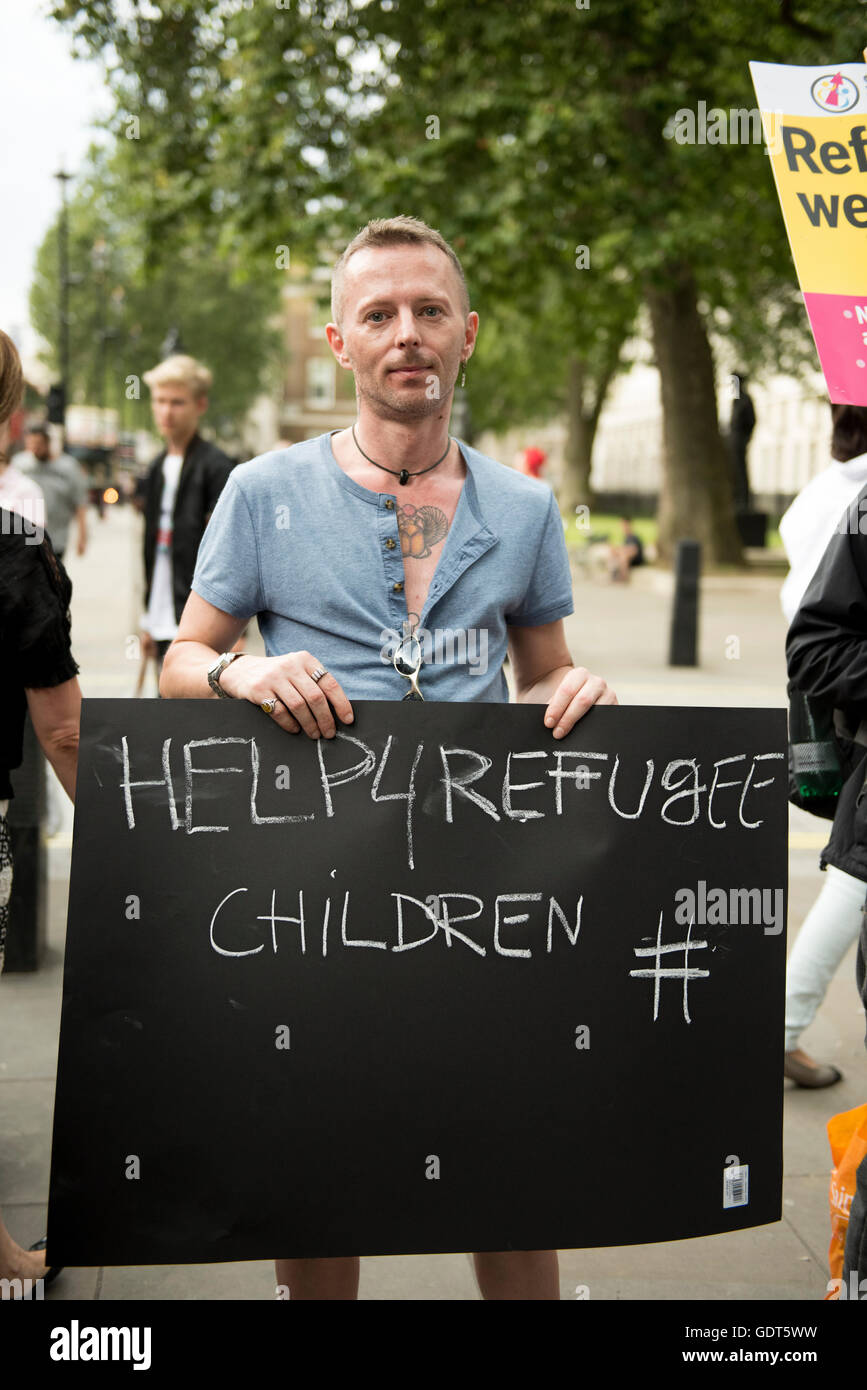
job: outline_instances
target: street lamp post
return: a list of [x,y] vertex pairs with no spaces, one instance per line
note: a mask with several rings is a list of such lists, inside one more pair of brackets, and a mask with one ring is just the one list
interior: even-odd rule
[[58,336],[60,376],[59,410],[61,414],[62,436],[61,448],[66,449],[66,409],[69,367],[69,306],[68,295],[70,284],[68,268],[68,218],[66,184],[73,176],[61,168],[54,176],[61,184],[61,213],[58,226],[59,290],[59,332]]
[[[122,385],[118,394],[118,384],[116,380],[113,396],[119,407],[117,417],[118,421],[117,442],[121,447],[121,455],[125,458],[126,436],[126,395]],[[126,295],[123,285],[116,285],[111,292],[114,323],[122,323],[123,313]],[[109,333],[112,338],[118,338],[118,329],[113,325]]]
[[94,243],[91,258],[94,271],[97,294],[98,346],[96,394],[100,425],[100,442],[104,451],[106,440],[105,405],[105,388],[107,365],[107,306],[106,283],[107,247],[104,239],[100,238]]
[[178,354],[183,354],[185,350],[178,325],[171,325],[161,345],[161,352],[163,359]]

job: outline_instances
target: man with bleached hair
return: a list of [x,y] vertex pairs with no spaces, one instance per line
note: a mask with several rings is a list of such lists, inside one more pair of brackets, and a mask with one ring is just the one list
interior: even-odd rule
[[[165,697],[245,699],[258,707],[288,733],[333,739],[339,726],[353,723],[352,699],[503,702],[509,698],[503,667],[508,650],[518,701],[540,705],[540,723],[557,740],[593,705],[617,703],[606,682],[572,663],[562,619],[573,610],[571,579],[560,515],[550,489],[449,436],[454,388],[473,351],[478,328],[458,256],[439,233],[413,217],[371,221],[350,243],[334,268],[328,340],[339,368],[354,372],[358,409],[355,425],[257,458],[233,471],[203,540],[190,597],[161,679]],[[476,1253],[475,1266],[482,1294],[487,1299],[558,1299],[558,1262],[554,1250]],[[277,1280],[293,1299],[355,1299],[360,1261],[351,1258],[277,1260]],[[426,661],[416,632],[432,629],[485,635],[488,661],[470,666],[470,643],[451,644]],[[263,659],[231,652],[232,643],[255,613],[268,653]],[[382,634],[404,633],[393,652],[382,651]],[[289,530],[274,519],[288,517]]]
[[199,434],[199,423],[206,409],[213,374],[192,356],[174,355],[145,374],[144,379],[150,389],[154,422],[166,446],[152,463],[146,480],[144,512],[145,613],[141,622],[145,654],[156,656],[158,669],[177,630],[177,625],[190,591],[199,544],[212,511],[232,469],[233,461]]

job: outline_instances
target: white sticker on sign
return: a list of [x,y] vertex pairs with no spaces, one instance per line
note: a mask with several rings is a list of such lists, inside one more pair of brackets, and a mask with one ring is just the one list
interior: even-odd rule
[[724,1167],[723,1176],[724,1185],[723,1196],[723,1207],[728,1209],[747,1205],[749,1200],[749,1166],[744,1164]]

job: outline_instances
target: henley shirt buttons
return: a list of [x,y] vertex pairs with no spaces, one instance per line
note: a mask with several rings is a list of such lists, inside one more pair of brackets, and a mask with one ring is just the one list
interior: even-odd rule
[[403,592],[404,586],[403,582],[396,582],[393,586],[393,592],[398,593]]
[[392,538],[388,538],[385,543],[387,549],[391,550],[395,548],[396,541]]

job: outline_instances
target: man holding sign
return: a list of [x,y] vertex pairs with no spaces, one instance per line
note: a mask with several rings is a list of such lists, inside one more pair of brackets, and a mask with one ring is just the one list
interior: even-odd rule
[[[202,542],[190,597],[164,667],[159,691],[167,698],[241,698],[257,705],[287,732],[329,738],[353,721],[351,699],[506,702],[509,696],[502,665],[509,654],[518,702],[544,704],[544,726],[559,740],[592,705],[618,703],[605,681],[572,664],[562,622],[573,610],[570,570],[559,512],[551,490],[448,436],[454,386],[473,349],[478,329],[459,259],[440,234],[412,217],[370,222],[349,244],[334,269],[328,341],[341,368],[354,371],[359,413],[354,427],[260,457],[232,472]],[[476,1271],[484,1298],[555,1299],[559,1296],[557,1257],[552,1250],[476,1254]],[[277,1277],[295,1299],[344,1299],[357,1297],[358,1259],[278,1260]],[[230,650],[251,616],[257,615],[268,655],[260,659]]]

